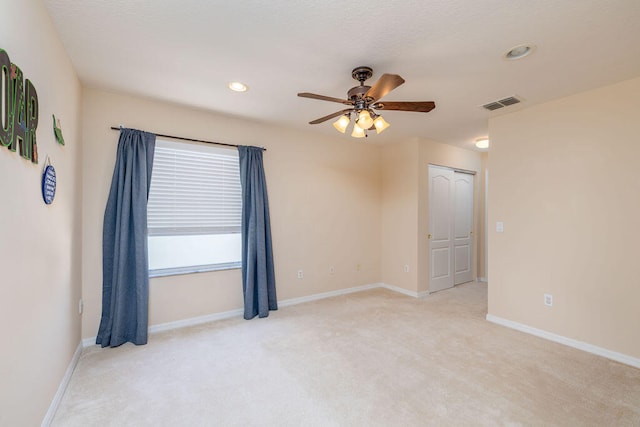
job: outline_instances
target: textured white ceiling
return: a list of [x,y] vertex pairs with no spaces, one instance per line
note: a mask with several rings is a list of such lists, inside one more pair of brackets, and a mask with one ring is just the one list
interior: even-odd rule
[[[375,70],[370,85],[383,73],[400,74],[407,82],[383,99],[389,101],[435,101],[437,106],[431,113],[385,112],[384,116],[392,125],[384,134],[370,136],[367,142],[386,142],[408,137],[424,137],[471,149],[476,138],[487,135],[488,118],[563,96],[640,76],[640,0],[349,0],[237,0],[44,0],[80,77],[85,85],[130,93],[292,127],[336,135],[330,121],[315,126],[307,122],[341,109],[340,104],[296,97],[297,92],[311,92],[345,99],[347,90],[358,83],[350,77],[352,68],[365,64]],[[525,42],[538,45],[535,54],[517,61],[505,61],[501,56],[507,49]],[[527,101],[490,113],[478,106],[516,93]],[[225,85],[232,80],[244,81],[251,89],[243,95],[229,91]]]

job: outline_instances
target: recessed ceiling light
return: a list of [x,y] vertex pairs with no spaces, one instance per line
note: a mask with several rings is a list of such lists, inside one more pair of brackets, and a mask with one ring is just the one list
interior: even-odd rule
[[510,60],[514,60],[524,58],[532,53],[536,50],[536,46],[531,44],[528,45],[524,44],[523,45],[519,45],[512,48],[503,54],[504,59]]
[[230,89],[237,92],[246,92],[248,89],[248,87],[244,84],[240,82],[234,81],[236,82],[230,82],[228,85],[229,89]]
[[487,149],[489,146],[489,139],[485,137],[481,138],[477,138],[475,143],[476,147],[482,149]]

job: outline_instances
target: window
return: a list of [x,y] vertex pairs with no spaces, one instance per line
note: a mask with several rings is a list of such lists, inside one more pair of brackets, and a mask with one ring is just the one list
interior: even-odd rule
[[231,268],[239,268],[241,264],[241,212],[242,208],[238,153],[235,149],[218,148],[214,146],[157,140],[156,144],[148,204],[149,260],[150,277]]

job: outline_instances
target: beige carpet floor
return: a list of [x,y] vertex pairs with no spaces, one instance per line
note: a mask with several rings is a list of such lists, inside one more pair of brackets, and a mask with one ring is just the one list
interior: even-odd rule
[[584,425],[603,426],[640,425],[640,370],[555,343],[486,322],[486,285],[472,282],[418,300],[382,288],[283,308],[265,319],[232,319],[151,335],[148,346],[124,345],[116,349],[85,348],[52,425],[56,426],[408,426],[439,425]]

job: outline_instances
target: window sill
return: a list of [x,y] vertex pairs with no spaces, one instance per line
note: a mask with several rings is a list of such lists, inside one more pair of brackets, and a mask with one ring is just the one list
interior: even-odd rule
[[172,268],[149,270],[149,278],[161,277],[179,275],[217,271],[237,269],[241,269],[241,262],[236,262],[232,263],[229,263],[210,265],[193,266],[185,267]]

